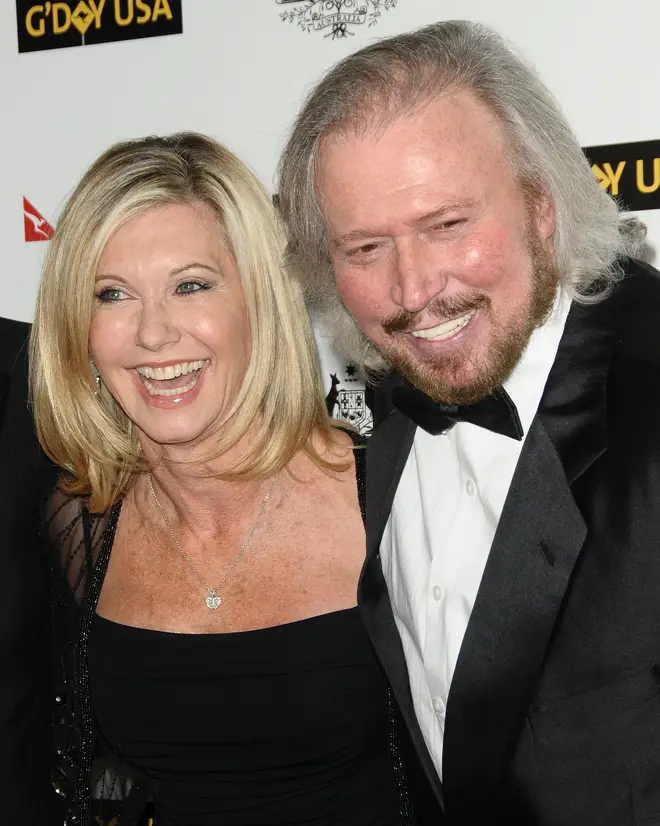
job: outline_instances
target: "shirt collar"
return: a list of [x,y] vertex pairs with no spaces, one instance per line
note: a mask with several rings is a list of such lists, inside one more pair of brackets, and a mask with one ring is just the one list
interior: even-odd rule
[[571,299],[561,287],[557,292],[552,309],[546,321],[532,333],[522,357],[503,386],[515,404],[525,436],[537,412],[550,371],[553,365],[571,305]]

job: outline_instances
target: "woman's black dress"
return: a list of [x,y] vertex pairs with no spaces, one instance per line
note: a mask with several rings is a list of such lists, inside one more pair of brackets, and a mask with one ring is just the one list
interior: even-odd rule
[[387,826],[401,823],[399,791],[390,748],[390,710],[387,684],[372,651],[356,607],[262,630],[224,634],[179,634],[131,628],[95,616],[89,642],[89,666],[92,709],[103,736],[122,758],[140,769],[154,799],[155,826],[274,826],[278,824],[313,824],[320,826]]

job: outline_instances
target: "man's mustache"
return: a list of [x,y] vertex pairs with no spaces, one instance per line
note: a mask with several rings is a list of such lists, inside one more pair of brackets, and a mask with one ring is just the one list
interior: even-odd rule
[[463,315],[472,310],[485,308],[490,306],[490,298],[485,293],[471,293],[445,297],[439,296],[435,298],[421,311],[414,312],[403,310],[396,314],[385,319],[381,324],[384,331],[389,334],[411,332],[417,328],[417,321],[422,313],[438,318],[438,323]]

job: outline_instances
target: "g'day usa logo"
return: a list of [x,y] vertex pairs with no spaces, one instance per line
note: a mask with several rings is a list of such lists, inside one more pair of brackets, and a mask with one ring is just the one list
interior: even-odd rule
[[181,0],[72,0],[35,3],[31,0],[16,0],[19,52],[26,52],[87,45],[183,33]]
[[398,0],[275,0],[280,5],[290,5],[294,7],[280,13],[281,20],[297,23],[299,27],[305,31],[324,32],[326,37],[342,38],[355,33],[350,29],[355,26],[374,26],[383,12],[395,7]]
[[634,211],[660,208],[660,139],[628,143],[590,147],[582,149],[592,165],[593,171],[602,188],[618,201],[623,209]]

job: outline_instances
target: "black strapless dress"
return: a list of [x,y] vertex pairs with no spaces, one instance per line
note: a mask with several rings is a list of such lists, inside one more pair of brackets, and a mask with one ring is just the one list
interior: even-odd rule
[[229,634],[180,634],[138,629],[93,616],[88,653],[92,709],[100,732],[118,754],[142,773],[154,802],[155,826],[271,826],[289,824],[312,826],[392,826],[401,824],[401,790],[393,759],[391,712],[388,686],[364,630],[357,607],[270,628]]

